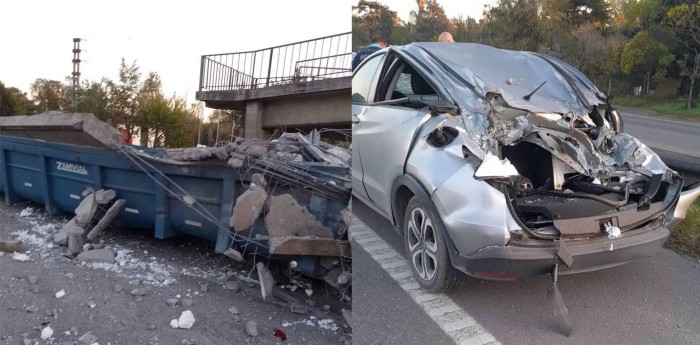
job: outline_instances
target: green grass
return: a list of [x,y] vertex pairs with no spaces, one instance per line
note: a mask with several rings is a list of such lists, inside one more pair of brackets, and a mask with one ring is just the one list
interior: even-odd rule
[[691,205],[688,211],[685,219],[682,223],[671,229],[671,233],[666,245],[670,248],[676,251],[696,258],[700,258],[700,200]]
[[649,97],[645,106],[642,98],[631,96],[617,96],[612,99],[611,103],[614,105],[625,106],[639,108],[650,110],[658,115],[667,115],[684,118],[700,120],[700,106],[697,105],[700,100],[693,100],[694,107],[687,109],[685,100],[679,100],[664,98]]

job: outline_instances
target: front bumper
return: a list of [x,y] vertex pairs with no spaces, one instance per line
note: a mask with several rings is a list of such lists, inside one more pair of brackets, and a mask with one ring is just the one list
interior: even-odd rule
[[468,256],[452,255],[452,262],[455,267],[472,276],[484,279],[501,280],[511,280],[545,274],[551,272],[555,263],[559,264],[559,274],[577,273],[602,269],[615,266],[639,258],[653,256],[663,245],[669,235],[669,230],[661,224],[659,219],[645,226],[634,230],[623,232],[621,237],[613,240],[609,239],[605,236],[588,239],[574,240],[565,240],[568,252],[573,258],[573,262],[570,267],[557,257],[558,245],[551,241],[533,240],[513,240],[509,245],[501,247],[488,247]]

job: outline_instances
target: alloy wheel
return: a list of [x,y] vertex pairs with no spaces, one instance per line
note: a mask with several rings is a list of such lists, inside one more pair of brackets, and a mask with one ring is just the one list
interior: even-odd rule
[[431,220],[425,211],[419,207],[412,210],[408,224],[408,245],[412,264],[420,277],[425,280],[429,281],[435,276],[437,269],[437,240],[435,230]]

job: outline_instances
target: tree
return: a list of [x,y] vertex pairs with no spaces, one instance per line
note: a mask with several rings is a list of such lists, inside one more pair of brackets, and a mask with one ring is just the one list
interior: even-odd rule
[[696,4],[682,4],[669,9],[666,16],[667,20],[676,34],[677,41],[683,48],[685,52],[682,59],[678,59],[677,62],[681,70],[680,75],[686,77],[690,80],[690,85],[687,97],[687,109],[691,108],[695,82],[700,76],[700,0]]
[[470,17],[464,18],[460,16],[451,20],[451,25],[454,29],[454,33],[453,37],[456,42],[481,42],[482,30],[480,25],[475,19]]
[[382,37],[387,40],[391,38],[393,27],[398,24],[398,18],[396,12],[390,10],[387,6],[383,5],[376,1],[372,1],[360,0],[357,5],[352,7],[353,11],[353,50],[356,50],[366,45],[373,37]]
[[33,115],[36,111],[36,106],[27,98],[27,94],[14,87],[7,87],[0,81],[0,116],[27,115]]
[[91,113],[98,118],[111,124],[116,126],[116,122],[109,110],[109,96],[108,91],[104,82],[91,82],[86,80],[82,82],[81,91],[77,99],[75,112],[86,113]]
[[131,65],[127,65],[124,59],[122,59],[119,70],[119,81],[115,82],[107,79],[105,81],[109,97],[108,110],[116,118],[119,125],[123,126],[128,138],[132,138],[136,134],[136,129],[135,118],[138,107],[138,95],[140,88],[139,82],[141,75],[135,60]]
[[669,47],[652,36],[649,31],[641,31],[626,43],[621,54],[621,69],[624,73],[629,74],[635,71],[644,77],[643,95],[645,105],[646,104],[649,85],[652,79],[658,81],[664,78],[667,72],[667,68],[674,59],[674,55],[670,53]]
[[538,13],[538,6],[536,6],[535,0],[499,0],[497,6],[490,8],[484,12],[484,42],[490,45],[501,48],[519,50],[537,51],[540,44],[543,41],[541,31],[538,25],[539,18]]
[[445,13],[441,5],[435,0],[417,0],[418,7],[418,11],[413,11],[412,16],[416,26],[416,40],[425,42],[428,41],[436,41],[438,36],[443,32],[450,31],[450,22]]
[[55,80],[51,80],[40,78],[35,80],[35,82],[31,84],[31,94],[32,98],[37,105],[40,111],[46,111],[57,110],[59,111],[67,109],[69,105],[68,94],[69,90],[62,82]]

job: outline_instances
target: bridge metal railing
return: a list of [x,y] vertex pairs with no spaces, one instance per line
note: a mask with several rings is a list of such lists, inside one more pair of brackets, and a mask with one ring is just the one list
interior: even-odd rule
[[308,81],[351,76],[352,42],[351,32],[344,33],[253,51],[221,54],[203,55],[201,58],[199,91],[219,91],[252,89]]

